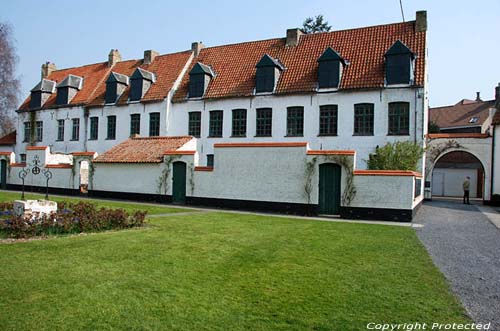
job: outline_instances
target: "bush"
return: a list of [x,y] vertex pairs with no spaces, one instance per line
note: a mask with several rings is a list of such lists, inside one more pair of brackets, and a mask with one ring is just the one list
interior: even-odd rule
[[27,238],[37,236],[70,233],[91,232],[95,232],[114,229],[122,229],[142,226],[145,220],[146,212],[141,210],[131,214],[122,209],[111,209],[103,208],[97,209],[95,205],[87,202],[79,202],[77,203],[60,203],[57,213],[37,218],[29,218],[14,216],[10,216],[6,219],[0,222],[0,230],[13,238]]
[[374,153],[370,154],[367,164],[369,170],[409,170],[416,171],[417,169],[418,162],[421,158],[424,152],[424,150],[421,146],[414,142],[404,141],[405,142],[388,143],[381,148],[377,147]]

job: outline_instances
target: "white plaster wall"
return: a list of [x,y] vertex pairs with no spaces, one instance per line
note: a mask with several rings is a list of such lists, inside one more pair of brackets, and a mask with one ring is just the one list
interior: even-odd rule
[[[49,182],[49,187],[66,188],[70,189],[75,188],[73,185],[72,169],[49,168],[52,174],[52,177]],[[35,186],[46,187],[46,178],[41,171],[39,175],[34,175],[30,172],[25,179],[25,186]],[[22,181],[19,177],[19,172],[24,168],[20,167],[10,167],[8,174],[8,184],[14,184],[21,185]],[[42,172],[44,168],[41,168]]]
[[144,163],[140,164],[130,163],[116,163],[112,164],[106,163],[94,163],[93,186],[93,190],[120,192],[130,192],[152,194],[161,194],[158,190],[158,184],[162,169],[162,163]]
[[[49,109],[36,111],[36,121],[43,121],[43,138],[41,142],[35,142],[35,146],[50,146],[52,152],[68,153],[85,150],[86,128],[87,124],[85,121],[83,107],[69,107],[67,108]],[[17,122],[17,134],[16,155],[25,154],[28,143],[24,142],[24,122],[30,122],[29,112],[19,112]],[[72,129],[72,118],[80,118],[80,135],[78,141],[71,141]],[[64,141],[57,141],[58,127],[57,121],[64,118],[65,124]]]
[[493,185],[493,194],[500,194],[500,125],[496,125],[495,127],[494,125],[494,135],[495,139],[494,146],[494,164]]
[[375,208],[402,209],[411,209],[422,199],[420,197],[414,201],[414,177],[410,176],[354,176],[354,183],[356,187],[356,194],[350,206],[352,207]]
[[[426,126],[425,108],[427,103],[424,89],[400,88],[369,91],[341,92],[307,95],[271,96],[261,96],[213,100],[196,100],[172,104],[168,119],[168,135],[186,135],[188,131],[188,113],[192,111],[202,111],[201,137],[198,141],[198,150],[200,154],[200,161],[202,165],[206,165],[206,154],[213,154],[213,144],[223,142],[251,142],[258,141],[287,142],[308,142],[311,149],[353,149],[357,151],[357,169],[366,169],[366,160],[377,145],[381,146],[390,141],[413,140],[423,143],[424,130]],[[388,136],[388,103],[397,101],[410,102],[410,136]],[[354,103],[374,103],[374,136],[353,136],[354,122]],[[338,136],[332,137],[318,137],[319,127],[319,105],[338,104]],[[291,106],[304,106],[304,137],[286,137],[286,119],[287,109]],[[271,107],[273,110],[273,137],[255,137],[256,108]],[[247,137],[241,138],[231,138],[232,120],[232,109],[247,108]],[[223,110],[223,138],[207,138],[209,130],[209,114],[210,110]],[[415,123],[417,123],[417,131],[415,137]]]
[[[164,101],[154,103],[131,103],[125,106],[115,106],[111,105],[98,108],[93,108],[89,110],[89,117],[93,117],[97,116],[99,118],[98,127],[98,140],[87,140],[87,150],[102,153],[108,150],[114,146],[124,141],[130,137],[130,118],[131,114],[141,114],[140,131],[140,137],[149,137],[149,113],[160,112],[160,136],[167,136],[167,124],[166,119],[168,102]],[[107,116],[116,116],[116,139],[112,140],[107,140]],[[88,137],[90,137],[90,126],[88,129]]]
[[14,152],[15,150],[15,145],[5,146],[7,145],[4,145],[0,146],[0,152]]
[[213,172],[194,171],[196,187],[193,196],[229,199],[299,203],[307,203],[307,199],[304,193],[304,176],[306,160],[306,147],[292,148],[217,148]]

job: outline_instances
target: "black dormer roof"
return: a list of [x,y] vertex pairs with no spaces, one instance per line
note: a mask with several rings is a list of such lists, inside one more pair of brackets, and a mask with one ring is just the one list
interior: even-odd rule
[[193,67],[191,71],[190,70],[190,75],[199,74],[206,74],[212,77],[215,75],[211,67],[208,66],[200,62],[197,62]]
[[279,69],[279,70],[283,70],[284,68],[282,64],[276,59],[273,58],[267,54],[265,54],[256,65],[257,68],[264,67],[275,67]]
[[147,80],[151,82],[155,82],[155,77],[154,73],[148,71],[141,68],[137,68],[134,72],[131,77],[131,79],[143,79]]
[[51,93],[55,92],[56,83],[57,82],[46,79],[42,79],[35,87],[31,89],[31,92],[37,92],[39,91],[45,93]]
[[115,82],[127,85],[129,85],[129,77],[125,75],[114,72],[111,72],[111,73],[106,81],[106,83],[111,83]]
[[395,55],[406,54],[411,54],[412,58],[415,58],[415,55],[409,47],[399,40],[397,40],[389,49],[385,54],[385,56]]
[[62,81],[57,85],[58,88],[67,87],[71,87],[79,90],[82,88],[83,82],[83,78],[81,77],[70,74]]
[[332,61],[339,61],[343,63],[345,65],[347,61],[344,60],[339,54],[339,53],[330,47],[328,47],[318,59],[317,62]]

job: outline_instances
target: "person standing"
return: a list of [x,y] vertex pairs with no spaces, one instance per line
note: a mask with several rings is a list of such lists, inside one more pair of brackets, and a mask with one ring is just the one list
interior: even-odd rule
[[470,178],[471,177],[467,176],[465,181],[463,183],[463,188],[464,192],[463,199],[463,204],[470,204],[469,200],[470,182]]

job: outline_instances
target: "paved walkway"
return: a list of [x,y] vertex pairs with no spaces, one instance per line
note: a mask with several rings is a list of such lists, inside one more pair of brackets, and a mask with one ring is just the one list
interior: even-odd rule
[[479,209],[486,210],[492,213],[491,217],[496,219],[495,210],[478,205],[463,205],[458,201],[438,201],[426,202],[422,207],[415,222],[426,226],[416,229],[418,236],[429,252],[434,262],[444,274],[450,283],[453,291],[457,294],[470,316],[477,322],[492,322],[492,330],[500,330],[500,230]]

